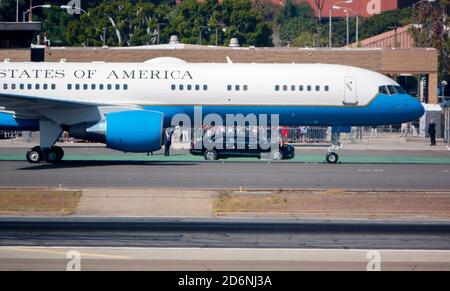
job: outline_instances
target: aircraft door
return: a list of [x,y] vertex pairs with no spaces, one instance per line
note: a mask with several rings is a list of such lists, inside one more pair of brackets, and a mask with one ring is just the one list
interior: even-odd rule
[[357,86],[356,77],[352,76],[346,76],[345,79],[344,95],[344,99],[343,103],[346,105],[354,105],[358,104],[357,95],[357,91],[356,93]]

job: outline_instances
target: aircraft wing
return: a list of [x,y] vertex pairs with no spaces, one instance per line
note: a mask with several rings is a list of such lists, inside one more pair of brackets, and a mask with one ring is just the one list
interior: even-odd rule
[[39,119],[43,118],[54,121],[55,123],[69,125],[85,122],[99,121],[105,113],[129,110],[139,110],[143,109],[137,106],[114,104],[110,104],[83,102],[57,99],[23,96],[0,94],[0,113],[11,114],[14,118],[23,119]]
[[0,107],[4,108],[4,110],[9,111],[19,112],[23,111],[32,112],[37,112],[42,110],[55,109],[73,109],[91,107],[95,107],[102,106],[102,104],[94,103],[66,101],[67,100],[57,100],[46,98],[40,98],[25,96],[10,95],[0,94]]

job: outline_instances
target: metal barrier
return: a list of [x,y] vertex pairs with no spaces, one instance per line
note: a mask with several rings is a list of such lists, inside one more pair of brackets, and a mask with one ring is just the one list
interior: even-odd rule
[[450,143],[450,107],[445,107],[444,112],[444,139],[446,143]]

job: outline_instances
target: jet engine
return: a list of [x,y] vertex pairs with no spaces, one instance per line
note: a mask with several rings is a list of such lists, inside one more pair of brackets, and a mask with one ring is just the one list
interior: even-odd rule
[[160,149],[162,144],[162,139],[163,123],[164,115],[160,112],[135,110],[137,111],[126,111],[107,113],[104,119],[95,124],[81,124],[69,127],[70,135],[73,137],[96,142],[101,142],[106,144],[108,148],[125,152],[152,152]]

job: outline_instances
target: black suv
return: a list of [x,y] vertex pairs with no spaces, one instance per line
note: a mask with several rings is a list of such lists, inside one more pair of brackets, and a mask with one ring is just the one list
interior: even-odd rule
[[[216,143],[216,137],[214,136],[207,138],[207,142],[214,146],[206,148],[205,141],[200,149],[195,146],[203,141],[199,140],[192,140],[190,154],[198,156],[202,155],[207,161],[216,160],[221,158],[240,157],[250,157],[263,158],[265,154],[269,159],[276,160],[291,159],[295,157],[295,150],[293,146],[285,144],[283,145],[279,142],[273,142],[270,146],[268,141],[264,139],[260,139],[256,137],[240,136],[229,137],[224,135],[221,142]],[[218,148],[217,144],[222,145]]]

